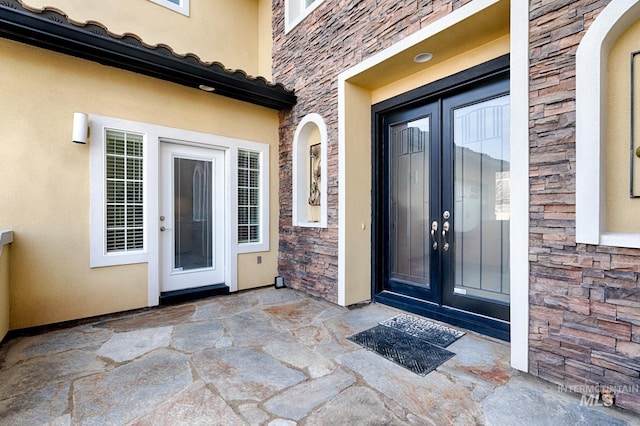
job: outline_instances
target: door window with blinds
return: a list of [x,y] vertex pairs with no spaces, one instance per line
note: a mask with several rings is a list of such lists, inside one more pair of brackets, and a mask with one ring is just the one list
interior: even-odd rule
[[105,219],[106,253],[120,252],[139,251],[144,249],[144,178],[143,135],[112,130],[106,130],[105,161],[106,214]]

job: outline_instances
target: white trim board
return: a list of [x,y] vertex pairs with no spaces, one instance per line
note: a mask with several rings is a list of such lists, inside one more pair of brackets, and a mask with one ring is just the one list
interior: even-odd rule
[[510,115],[510,124],[511,142],[510,146],[511,168],[510,215],[511,219],[510,236],[511,287],[510,314],[511,367],[528,372],[529,330],[529,207],[530,203],[529,194],[529,81],[529,2],[512,1],[510,5],[511,26],[510,67],[510,92],[511,96]]

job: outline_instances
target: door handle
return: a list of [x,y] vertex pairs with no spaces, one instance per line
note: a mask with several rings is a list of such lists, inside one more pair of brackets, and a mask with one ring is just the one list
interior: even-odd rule
[[443,247],[444,252],[449,250],[449,244],[447,241],[447,234],[450,228],[450,225],[448,221],[443,222],[442,233],[442,237],[444,242]]
[[171,228],[167,228],[163,226],[161,226],[160,229],[161,232],[168,231],[166,230],[171,230]]
[[430,232],[433,243],[432,248],[434,249],[432,250],[437,250],[438,244],[435,237],[435,232],[437,232],[438,228],[438,223],[437,221],[433,221],[431,225],[431,230]]

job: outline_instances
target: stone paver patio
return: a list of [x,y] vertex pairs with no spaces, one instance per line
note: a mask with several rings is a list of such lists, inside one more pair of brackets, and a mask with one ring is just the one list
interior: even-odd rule
[[426,377],[419,376],[345,339],[397,314],[397,310],[373,303],[348,310],[289,289],[264,288],[190,303],[121,314],[33,336],[15,338],[0,344],[0,425],[77,424],[200,425],[407,425],[495,425],[640,424],[640,418],[615,408],[588,407],[581,403],[580,396],[559,391],[558,387],[509,368],[509,345],[471,332],[447,348],[457,354]]

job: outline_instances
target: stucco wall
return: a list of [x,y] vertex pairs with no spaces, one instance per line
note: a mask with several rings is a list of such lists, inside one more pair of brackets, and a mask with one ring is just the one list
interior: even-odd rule
[[[148,272],[146,264],[89,269],[89,176],[89,146],[71,143],[72,114],[77,111],[267,143],[272,144],[271,187],[274,195],[278,186],[276,154],[278,135],[278,115],[276,111],[150,78],[3,39],[0,43],[0,58],[5,78],[0,79],[0,111],[5,125],[0,163],[0,227],[13,229],[21,244],[13,246],[11,261],[11,329],[20,328],[147,306],[147,288]],[[271,252],[263,255],[263,263],[256,266],[255,255],[241,255],[253,259],[255,275],[240,274],[239,288],[270,284],[277,273],[277,198],[271,199]]]
[[268,80],[272,80],[272,52],[273,48],[272,27],[272,0],[258,0],[258,57],[258,74],[264,77]]
[[270,28],[264,24],[264,13],[260,16],[260,9],[267,0],[240,0],[228,1],[190,0],[190,15],[186,16],[147,0],[24,0],[24,4],[35,8],[54,7],[66,13],[69,18],[77,22],[96,21],[102,23],[114,34],[132,33],[138,35],[147,44],[166,44],[179,54],[194,53],[207,62],[219,62],[231,69],[241,69],[252,75],[262,75],[269,78],[269,66],[260,65],[259,48],[265,48],[271,35]]

